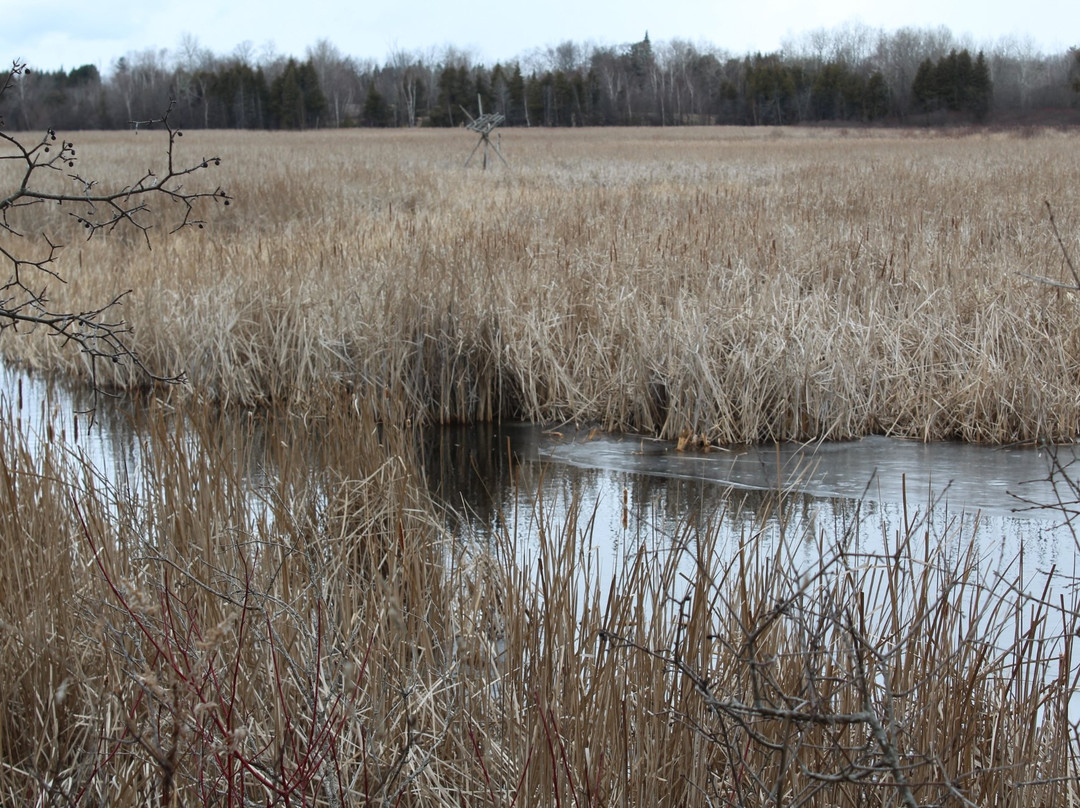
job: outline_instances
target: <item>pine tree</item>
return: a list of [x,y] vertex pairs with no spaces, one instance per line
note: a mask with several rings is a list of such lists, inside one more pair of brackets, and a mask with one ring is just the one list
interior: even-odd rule
[[515,62],[513,71],[508,82],[508,91],[510,108],[507,115],[509,124],[524,124],[528,123],[525,113],[525,81],[520,68],[520,64]]
[[950,110],[955,111],[960,108],[960,100],[958,96],[957,69],[957,53],[954,48],[948,55],[939,61],[934,72],[937,100]]
[[297,67],[297,78],[301,89],[304,127],[318,127],[329,106],[325,96],[321,89],[314,63],[309,59]]
[[912,94],[922,110],[929,111],[936,107],[938,99],[938,91],[934,65],[930,58],[926,58],[918,67],[912,86]]
[[311,60],[299,65],[295,59],[289,59],[285,69],[274,81],[269,89],[271,115],[277,127],[291,129],[299,129],[312,126],[318,126],[327,108],[327,103],[319,85],[317,73]]
[[655,59],[647,30],[642,41],[631,45],[627,54],[629,71],[640,87],[644,84],[655,63]]
[[865,97],[865,115],[867,120],[872,121],[885,117],[889,112],[889,89],[883,74],[879,71],[875,71],[870,77],[867,82]]
[[976,120],[981,122],[985,119],[990,109],[992,97],[992,84],[989,67],[982,50],[977,55],[972,70],[969,91],[969,110],[973,113]]
[[952,96],[953,102],[950,108],[954,111],[967,110],[971,109],[972,89],[972,81],[974,69],[970,53],[967,49],[963,49],[956,57],[954,65]]
[[369,89],[363,108],[362,114],[365,125],[375,127],[384,127],[390,124],[390,112],[389,107],[384,97],[372,83]]
[[297,75],[297,66],[294,59],[289,59],[285,69],[274,81],[271,86],[271,107],[274,120],[278,127],[286,129],[299,129],[303,124],[303,103],[301,90]]

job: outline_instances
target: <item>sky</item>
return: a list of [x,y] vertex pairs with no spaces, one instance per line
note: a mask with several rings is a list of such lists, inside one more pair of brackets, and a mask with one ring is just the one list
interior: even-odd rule
[[989,46],[1009,37],[1035,52],[1058,53],[1080,43],[1080,0],[825,0],[809,3],[799,0],[548,0],[539,4],[433,0],[384,0],[380,3],[363,0],[117,0],[104,4],[71,3],[45,6],[25,0],[0,0],[0,65],[19,58],[40,70],[69,69],[91,63],[107,74],[119,56],[163,48],[176,57],[186,40],[223,57],[242,47],[256,61],[273,54],[303,58],[308,48],[321,40],[329,41],[344,55],[385,63],[393,50],[442,53],[447,45],[471,53],[474,62],[488,65],[540,51],[563,42],[617,46],[640,40],[647,31],[653,43],[679,39],[718,47],[739,56],[758,51],[774,51],[806,32],[860,24],[890,32],[904,27],[933,28],[944,26],[959,38],[969,37],[975,46]]

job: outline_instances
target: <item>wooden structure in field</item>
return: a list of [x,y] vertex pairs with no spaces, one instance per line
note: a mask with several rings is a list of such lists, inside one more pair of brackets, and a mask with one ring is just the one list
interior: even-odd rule
[[465,163],[465,167],[469,166],[478,149],[483,148],[482,164],[484,171],[488,167],[488,154],[490,149],[509,169],[509,165],[501,153],[500,145],[501,137],[492,143],[490,136],[493,131],[505,121],[505,117],[498,113],[483,113],[482,102],[478,95],[478,108],[480,113],[479,117],[473,118],[462,106],[462,110],[471,121],[466,128],[480,135],[480,139],[474,147]]

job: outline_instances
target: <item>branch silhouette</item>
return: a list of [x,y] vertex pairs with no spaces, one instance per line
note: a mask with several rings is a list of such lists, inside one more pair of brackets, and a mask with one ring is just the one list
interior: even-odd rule
[[[168,142],[163,166],[148,169],[132,183],[107,191],[101,181],[80,172],[75,144],[49,129],[36,141],[7,132],[0,117],[0,163],[15,164],[17,179],[7,187],[0,187],[0,263],[7,267],[7,274],[0,273],[0,331],[22,325],[45,328],[65,343],[73,345],[89,359],[91,376],[96,390],[98,362],[129,362],[153,381],[178,382],[182,377],[162,377],[153,373],[138,357],[129,342],[130,326],[114,312],[129,292],[120,292],[99,306],[83,311],[56,310],[49,300],[50,283],[66,283],[57,263],[62,246],[44,233],[32,238],[17,227],[12,214],[28,207],[45,204],[72,205],[69,214],[83,227],[89,240],[99,233],[125,228],[134,229],[151,249],[152,205],[160,201],[173,206],[176,212],[167,231],[171,234],[190,227],[201,229],[206,223],[200,214],[208,204],[228,206],[233,198],[218,185],[211,189],[187,188],[185,181],[222,162],[217,155],[182,164],[177,157],[177,146],[184,133],[170,121],[172,102],[160,118],[130,122],[134,131],[158,128],[164,131]],[[25,70],[25,64],[16,60],[6,74],[0,74],[0,99],[13,88]],[[47,189],[42,180],[58,174],[69,183],[70,190]]]

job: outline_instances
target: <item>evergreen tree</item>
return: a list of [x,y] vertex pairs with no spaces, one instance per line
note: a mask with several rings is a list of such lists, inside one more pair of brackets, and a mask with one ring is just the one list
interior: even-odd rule
[[989,112],[992,98],[992,84],[989,67],[982,51],[980,51],[975,60],[971,76],[969,92],[969,108],[977,121],[983,121]]
[[526,120],[528,125],[544,125],[545,99],[545,88],[540,79],[533,72],[525,83],[525,100]]
[[467,110],[474,116],[478,114],[476,99],[475,87],[467,67],[463,64],[457,67],[450,65],[445,66],[440,73],[437,83],[437,100],[429,117],[430,124],[434,126],[455,126],[466,122],[467,118],[462,110]]
[[289,59],[285,69],[274,81],[270,88],[270,107],[274,124],[280,128],[297,129],[318,126],[327,108],[326,100],[319,86],[317,74],[311,60],[299,65],[295,59]]
[[547,125],[557,125],[568,126],[574,124],[575,102],[573,88],[568,76],[561,70],[546,75],[546,80],[549,88]]
[[926,58],[918,67],[912,86],[912,93],[917,103],[923,111],[930,111],[935,107],[938,96],[935,67],[931,59]]
[[483,113],[490,113],[495,112],[495,97],[486,71],[478,66],[473,72],[471,79],[474,90],[472,99],[466,107],[474,117],[479,115],[482,107]]
[[247,64],[235,62],[215,73],[209,74],[205,80],[208,98],[214,102],[215,110],[214,121],[217,126],[241,128],[260,128],[265,126],[270,94],[262,68],[254,70]]
[[520,68],[520,64],[516,62],[508,82],[508,94],[510,106],[507,117],[510,124],[524,124],[528,122],[525,116],[525,81]]
[[957,76],[958,76],[958,63],[957,54],[955,49],[938,62],[933,73],[936,99],[940,105],[951,111],[957,111],[960,107]]
[[599,79],[595,71],[591,67],[584,76],[579,72],[576,79],[577,89],[583,106],[584,124],[589,126],[600,125],[604,123],[601,103],[602,93]]
[[508,88],[508,80],[505,71],[501,63],[496,63],[490,74],[490,91],[494,105],[490,110],[485,104],[485,112],[497,112],[507,118],[509,97]]
[[363,121],[366,126],[377,127],[384,127],[389,125],[391,121],[390,109],[384,97],[372,83],[369,89],[363,108]]
[[428,118],[428,123],[433,126],[453,126],[457,117],[456,113],[455,102],[457,94],[456,87],[456,71],[453,66],[447,65],[440,72],[436,83],[437,91],[437,98]]
[[100,74],[97,67],[92,64],[87,64],[80,67],[72,69],[67,75],[65,82],[67,86],[74,87],[87,84],[100,84]]
[[844,117],[844,103],[843,90],[847,77],[847,69],[842,63],[830,62],[820,68],[815,74],[811,84],[810,102],[812,115],[815,119],[826,120]]
[[54,72],[25,70],[21,79],[20,95],[29,102],[11,119],[17,121],[29,112],[31,118],[39,118],[49,126],[68,129],[94,129],[105,123],[100,76],[96,66],[87,64],[65,73],[62,69]]
[[957,52],[954,48],[947,56],[940,58],[935,66],[928,58],[920,64],[911,89],[916,100],[924,111],[944,109],[950,112],[969,112],[978,120],[983,120],[989,111],[992,98],[992,87],[989,70],[984,54],[980,51],[974,61],[967,49]]
[[789,105],[797,90],[795,75],[776,53],[765,57],[758,53],[752,60],[748,59],[746,65],[746,86],[752,124],[783,124],[792,122]]
[[302,92],[304,125],[308,127],[318,127],[325,116],[328,108],[328,103],[319,83],[318,74],[312,60],[309,59],[297,67],[297,79]]
[[842,117],[846,120],[866,120],[866,88],[867,83],[863,76],[845,67],[840,83],[840,93],[842,105]]
[[655,64],[655,59],[647,30],[642,41],[632,44],[627,52],[626,59],[629,71],[634,80],[639,87],[644,85]]
[[273,113],[276,125],[281,128],[290,129],[298,129],[302,127],[304,121],[302,96],[297,74],[296,61],[290,58],[285,70],[273,83],[271,87],[271,100]]
[[871,121],[885,117],[889,110],[889,89],[886,81],[881,71],[875,71],[870,77],[867,82],[865,96],[865,114],[866,120]]
[[972,82],[974,70],[973,62],[969,51],[965,49],[955,56],[953,79],[953,85],[950,89],[951,101],[950,110],[957,111],[970,109],[972,93]]

